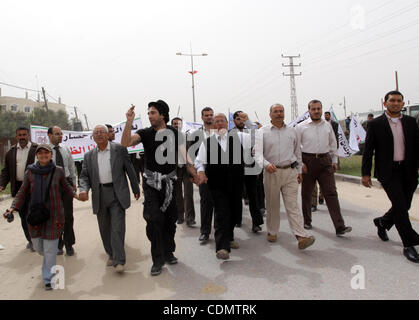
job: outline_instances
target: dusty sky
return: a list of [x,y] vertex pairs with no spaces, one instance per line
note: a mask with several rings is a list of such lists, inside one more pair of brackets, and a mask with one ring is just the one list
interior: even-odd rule
[[[68,106],[76,106],[87,116],[91,126],[100,123],[115,123],[124,119],[127,108],[133,103],[144,124],[149,125],[146,115],[148,101],[163,99],[170,105],[172,117],[176,116],[180,105],[180,116],[187,121],[193,121],[190,61],[187,57],[176,56],[176,52],[188,53],[191,41],[194,53],[207,53],[209,56],[195,58],[197,116],[203,107],[210,106],[217,112],[244,110],[255,120],[255,110],[262,123],[268,123],[268,107],[277,102],[286,105],[286,118],[290,120],[290,80],[281,73],[290,71],[281,64],[289,62],[281,58],[281,54],[302,54],[296,63],[302,63],[302,67],[295,70],[303,75],[296,79],[299,113],[305,112],[308,101],[314,98],[321,99],[328,110],[332,103],[339,118],[345,116],[341,104],[345,95],[348,113],[381,109],[380,100],[386,92],[395,88],[394,72],[398,69],[400,88],[410,102],[419,102],[419,2],[415,0],[350,0],[330,1],[229,0],[81,1],[35,1],[1,0],[0,5],[0,81],[34,89],[45,86],[48,93],[57,99],[59,95]],[[1,86],[3,95],[24,97],[24,91]],[[363,9],[353,11],[358,5]]]

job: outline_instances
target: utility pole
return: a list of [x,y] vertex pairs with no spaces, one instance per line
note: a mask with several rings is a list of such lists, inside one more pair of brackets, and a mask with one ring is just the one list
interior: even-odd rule
[[189,73],[191,74],[192,78],[192,87],[193,105],[193,112],[194,122],[196,122],[196,115],[195,96],[195,90],[194,92],[195,87],[194,80],[194,76],[197,72],[198,71],[194,70],[193,59],[194,56],[207,56],[209,55],[205,53],[201,54],[193,54],[192,50],[192,46],[190,43],[190,54],[178,53],[175,54],[177,55],[182,56],[190,56],[191,60],[191,70]]
[[74,107],[75,117],[78,123],[78,121],[79,121],[76,107]]
[[344,97],[344,104],[343,104],[345,115],[345,120],[347,116],[346,105],[346,97]]
[[46,110],[48,111],[48,107],[47,103],[46,94],[44,87],[42,87],[42,91],[44,99],[45,105]]
[[396,90],[399,91],[399,87],[398,76],[398,71],[395,71],[396,86]]
[[301,71],[299,74],[295,74],[295,67],[301,67],[301,62],[299,65],[295,65],[294,62],[294,58],[300,58],[300,55],[296,56],[286,56],[282,54],[282,58],[287,58],[289,59],[289,63],[288,65],[282,64],[283,67],[289,67],[290,69],[290,73],[288,74],[283,73],[284,76],[289,76],[290,78],[291,92],[291,108],[292,120],[296,120],[299,116],[297,98],[296,89],[295,78],[296,76],[300,76],[302,75]]
[[84,114],[86,124],[87,128],[87,131],[91,130],[89,128],[89,124],[88,123],[86,114]]

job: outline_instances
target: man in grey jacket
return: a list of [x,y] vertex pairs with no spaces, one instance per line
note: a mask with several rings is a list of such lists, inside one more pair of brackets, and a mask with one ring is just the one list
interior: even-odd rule
[[125,210],[130,207],[130,192],[126,176],[127,174],[136,200],[140,199],[140,193],[137,176],[128,155],[127,149],[119,144],[108,141],[108,130],[106,126],[99,125],[94,128],[93,133],[93,138],[98,147],[85,154],[83,164],[83,168],[79,180],[80,196],[80,200],[84,201],[88,201],[88,192],[92,188],[92,199],[93,213],[97,215],[100,233],[105,250],[109,257],[107,262],[107,266],[114,266],[118,273],[122,273],[126,262],[124,246],[125,230]]

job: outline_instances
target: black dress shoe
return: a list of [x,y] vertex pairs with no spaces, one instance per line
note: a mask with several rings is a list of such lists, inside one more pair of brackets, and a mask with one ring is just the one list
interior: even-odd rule
[[151,274],[152,276],[156,276],[160,274],[161,274],[162,270],[162,266],[159,264],[153,264],[152,268],[151,269]]
[[72,247],[68,247],[70,248],[66,248],[66,256],[74,256],[75,251],[74,250]]
[[312,228],[313,228],[311,224],[304,224],[304,229],[308,230],[312,230]]
[[59,249],[58,248],[57,255],[63,255],[64,253],[63,249]]
[[201,234],[200,238],[199,236],[199,241],[201,242],[205,242],[209,240],[209,235],[203,234]]
[[413,262],[415,263],[419,263],[419,255],[416,250],[415,247],[407,247],[406,249],[405,247],[403,252],[405,256],[408,260]]
[[381,225],[381,221],[380,218],[376,218],[375,220],[374,218],[374,223],[378,230],[378,235],[381,240],[385,242],[389,241],[389,240],[386,229]]
[[28,249],[32,252],[36,252],[35,251],[33,247],[33,243],[32,242],[28,242],[27,247],[26,245],[26,249]]
[[190,226],[196,225],[196,221],[187,221],[187,226],[192,227]]
[[257,233],[263,230],[262,229],[260,226],[254,225],[253,224],[252,231],[255,233]]
[[311,210],[312,212],[316,212],[317,210],[317,206],[312,206]]
[[352,231],[352,227],[342,227],[336,230],[336,235],[338,236],[342,236],[347,233],[350,233]]
[[324,203],[324,199],[323,198],[319,198],[318,202],[319,202],[320,205],[323,205]]
[[172,254],[174,253],[170,253],[166,258],[166,262],[170,265],[173,265],[178,263],[178,259]]
[[51,283],[47,283],[47,285],[46,283],[44,287],[45,289],[47,291],[53,290]]

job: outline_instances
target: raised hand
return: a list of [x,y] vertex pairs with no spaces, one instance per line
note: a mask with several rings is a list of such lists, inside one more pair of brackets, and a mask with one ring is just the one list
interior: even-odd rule
[[131,105],[130,109],[127,111],[126,116],[127,121],[133,121],[135,117],[135,111],[134,113],[135,106],[133,105]]

